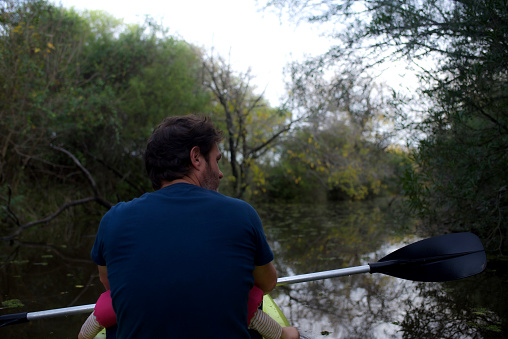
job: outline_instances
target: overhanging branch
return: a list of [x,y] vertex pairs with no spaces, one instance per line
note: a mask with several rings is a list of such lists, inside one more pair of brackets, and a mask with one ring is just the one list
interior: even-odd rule
[[85,204],[94,201],[96,201],[96,197],[89,197],[83,199],[72,201],[63,205],[54,213],[50,215],[45,218],[35,221],[30,222],[19,226],[17,230],[10,235],[5,237],[0,238],[0,240],[5,241],[9,241],[14,239],[26,229],[42,224],[46,224],[54,219],[64,211],[69,208],[75,206]]

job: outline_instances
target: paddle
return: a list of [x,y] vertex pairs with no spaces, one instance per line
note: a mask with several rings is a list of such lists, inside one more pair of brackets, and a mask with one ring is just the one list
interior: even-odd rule
[[466,232],[464,233],[454,233],[421,240],[401,248],[389,254],[378,261],[367,265],[321,272],[300,275],[278,279],[277,285],[281,285],[325,279],[363,273],[381,273],[399,278],[416,281],[433,282],[438,282],[462,279],[482,272],[486,266],[486,255],[480,239],[472,233]]
[[[399,278],[416,281],[437,282],[453,280],[465,278],[482,272],[486,266],[486,255],[480,239],[472,233],[454,233],[426,239],[410,244],[391,253],[376,262],[361,266],[314,273],[293,276],[278,279],[277,286],[318,280],[363,273],[381,273]],[[11,314],[0,316],[0,327],[39,319],[75,314],[92,312],[95,304],[86,305],[36,312]]]

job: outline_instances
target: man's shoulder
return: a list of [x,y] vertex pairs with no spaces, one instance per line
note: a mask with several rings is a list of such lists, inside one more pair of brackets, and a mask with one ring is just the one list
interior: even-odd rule
[[240,199],[231,197],[218,192],[192,185],[177,184],[170,190],[160,190],[146,193],[141,196],[128,201],[118,202],[105,214],[110,216],[114,215],[134,212],[140,209],[146,212],[146,209],[155,208],[160,204],[166,204],[176,201],[172,199],[189,199],[198,204],[203,203],[220,206],[221,208],[248,214],[258,214],[251,205],[245,201]]
[[238,208],[252,209],[253,210],[254,209],[250,204],[243,200],[224,195],[220,193],[214,191],[210,191],[210,194],[216,199],[220,200],[221,202],[222,203],[229,204]]
[[142,204],[149,199],[153,192],[149,193],[146,193],[129,201],[121,201],[112,206],[106,213],[103,217],[111,217],[109,216],[120,214],[130,210],[131,209],[135,208],[137,205]]

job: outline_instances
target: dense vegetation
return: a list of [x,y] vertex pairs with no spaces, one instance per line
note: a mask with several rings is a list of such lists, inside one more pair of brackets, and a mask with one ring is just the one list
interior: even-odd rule
[[[220,56],[208,54],[179,38],[175,38],[148,17],[143,25],[128,25],[106,13],[94,11],[80,13],[40,0],[1,0],[0,27],[0,158],[1,235],[4,240],[30,239],[30,230],[42,225],[72,224],[74,228],[96,226],[105,210],[120,200],[127,200],[150,190],[141,159],[144,143],[154,126],[168,115],[199,113],[210,115],[225,133],[222,193],[249,200],[319,202],[330,200],[361,200],[380,196],[399,197],[432,233],[471,230],[483,237],[492,250],[504,250],[507,227],[507,150],[508,138],[506,53],[507,9],[504,1],[401,1],[324,1],[273,0],[267,5],[289,12],[294,18],[333,24],[337,45],[323,56],[287,66],[289,97],[281,107],[274,107],[250,85],[251,75],[233,70]],[[433,57],[433,65],[421,71],[421,90],[411,98],[395,92],[372,76],[373,66],[388,60],[408,60],[413,63]],[[407,147],[394,142],[395,131],[409,135]]]
[[[166,29],[147,17],[142,25],[125,25],[122,20],[100,11],[78,12],[56,6],[45,0],[0,0],[0,244],[4,250],[1,267],[14,277],[36,267],[35,291],[54,290],[45,266],[20,267],[23,260],[10,260],[28,249],[43,249],[69,260],[56,276],[83,286],[97,277],[74,266],[77,261],[90,269],[91,261],[73,258],[75,253],[87,253],[103,212],[119,201],[129,200],[151,190],[141,157],[147,137],[164,116],[196,113],[209,115],[224,132],[221,192],[259,204],[261,212],[288,228],[267,227],[267,233],[283,243],[285,237],[298,238],[296,245],[287,242],[278,257],[286,256],[299,274],[319,269],[324,261],[332,269],[362,259],[356,256],[389,241],[380,232],[383,227],[395,228],[381,219],[385,210],[402,207],[401,224],[420,227],[418,231],[429,234],[469,230],[480,236],[490,253],[504,254],[507,248],[508,180],[507,42],[508,6],[502,0],[270,0],[266,5],[296,20],[308,20],[329,29],[335,46],[322,56],[286,65],[288,95],[279,107],[274,107],[250,84],[253,75],[233,69],[220,55],[207,55],[203,50],[169,34]],[[422,294],[429,294],[439,312],[429,312],[428,303],[408,300],[410,311],[400,325],[405,337],[454,336],[476,329],[487,337],[506,329],[505,305],[492,306],[506,278],[504,257],[489,257],[489,269],[477,279],[465,279],[458,284],[475,285],[467,293],[452,283],[436,291],[422,286]],[[396,92],[375,76],[379,66],[391,61],[405,62],[419,71],[420,81],[417,92]],[[353,203],[337,205],[335,201],[364,201],[382,197],[383,212],[375,207],[350,216],[329,228],[327,215],[341,219],[343,206],[357,206]],[[306,293],[310,301],[327,301],[335,314],[356,316],[355,307],[341,300],[342,286],[339,293]],[[368,277],[364,287],[381,299],[392,298],[380,290],[386,283],[374,284]],[[3,288],[16,298],[28,282],[11,284],[5,280]],[[68,301],[62,296],[50,295],[55,308]],[[462,315],[450,327],[449,308]],[[363,324],[369,326],[388,314],[383,307],[374,321]],[[302,223],[292,222],[287,214],[294,214]]]
[[162,28],[147,20],[144,26],[125,26],[118,20],[104,13],[92,12],[81,14],[55,7],[43,1],[14,2],[5,0],[2,4],[0,76],[3,87],[0,99],[1,130],[0,134],[1,152],[2,218],[2,234],[12,236],[40,223],[45,224],[63,212],[74,225],[86,224],[102,213],[114,203],[140,194],[149,188],[142,170],[141,154],[146,136],[156,123],[160,122],[168,109],[177,114],[184,114],[191,110],[204,110],[209,102],[209,94],[202,89],[200,75],[200,54],[185,42],[166,36]]
[[445,231],[472,231],[484,238],[489,249],[501,252],[506,249],[508,202],[507,188],[508,180],[508,123],[507,94],[508,86],[507,61],[508,8],[506,1],[446,0],[401,1],[387,0],[323,0],[319,1],[271,0],[268,5],[290,14],[293,18],[331,25],[335,29],[331,34],[337,43],[329,52],[304,66],[304,72],[298,72],[299,79],[316,70],[344,67],[348,65],[359,65],[365,69],[386,61],[406,61],[420,72],[420,91],[411,98],[394,95],[394,112],[400,127],[411,134],[410,155],[413,165],[404,173],[404,190],[410,210],[422,220],[426,230],[436,234]]

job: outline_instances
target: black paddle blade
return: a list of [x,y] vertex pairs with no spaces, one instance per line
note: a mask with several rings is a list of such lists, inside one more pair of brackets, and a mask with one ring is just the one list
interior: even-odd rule
[[428,282],[436,282],[447,281],[465,278],[482,272],[486,266],[486,256],[483,245],[477,236],[469,232],[448,234],[422,240],[406,246],[395,251],[386,256],[375,263],[369,263],[370,269],[370,273],[381,273],[404,279]]
[[0,316],[0,327],[6,326],[8,325],[17,324],[21,323],[28,322],[27,316],[27,312],[22,312],[24,313],[9,314]]

